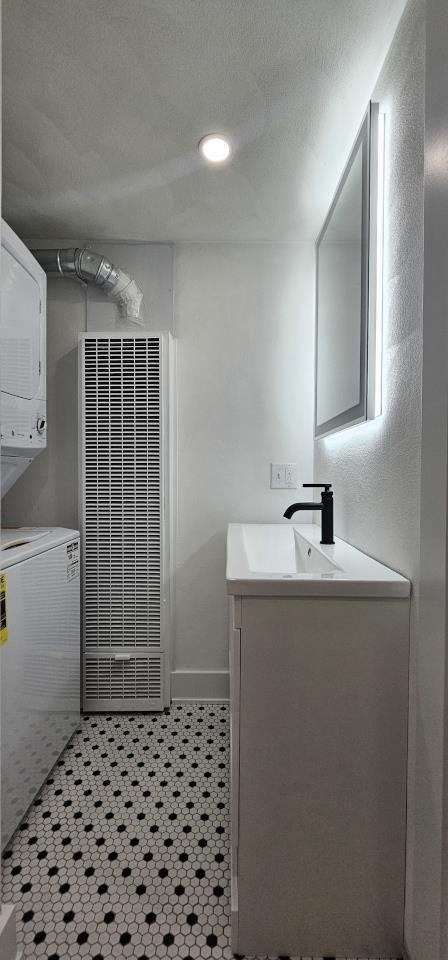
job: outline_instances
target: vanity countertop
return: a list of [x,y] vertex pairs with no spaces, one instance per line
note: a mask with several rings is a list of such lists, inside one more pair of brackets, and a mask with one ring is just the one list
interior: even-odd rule
[[321,529],[317,524],[285,522],[279,524],[235,523],[229,524],[227,538],[227,592],[232,595],[263,596],[292,596],[374,598],[409,598],[411,587],[409,580],[337,537],[333,545],[320,544]]

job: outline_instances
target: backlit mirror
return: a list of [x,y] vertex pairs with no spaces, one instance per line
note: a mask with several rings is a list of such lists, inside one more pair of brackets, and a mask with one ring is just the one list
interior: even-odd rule
[[362,421],[374,415],[374,359],[376,339],[376,300],[378,167],[377,104],[370,104],[317,242],[316,303],[316,364],[315,437],[321,437]]

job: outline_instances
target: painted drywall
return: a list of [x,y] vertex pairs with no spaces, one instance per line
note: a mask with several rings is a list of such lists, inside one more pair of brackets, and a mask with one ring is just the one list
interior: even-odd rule
[[424,115],[424,4],[413,0],[404,15],[372,96],[386,116],[384,294],[383,415],[379,418],[315,442],[315,478],[333,482],[335,501],[335,530],[338,535],[414,579],[418,570],[420,474],[423,243],[423,137]]
[[447,612],[447,490],[448,381],[447,376],[448,337],[447,320],[448,284],[446,239],[448,234],[448,174],[447,153],[448,131],[447,95],[448,85],[448,9],[445,0],[428,0],[426,7],[425,130],[424,251],[422,444],[420,551],[420,582],[413,645],[411,680],[411,718],[409,752],[409,811],[407,903],[405,933],[406,946],[411,960],[445,960],[448,955],[448,858],[447,787],[448,783]]
[[[141,329],[171,330],[173,322],[173,248],[170,244],[112,243],[80,240],[77,245],[87,244],[132,274],[140,285],[144,294],[145,322],[142,328],[121,323],[117,306],[96,289],[62,278],[48,279],[47,338],[47,412],[48,430],[46,451],[40,455],[16,483],[2,502],[4,525],[57,525],[78,529],[78,337],[82,332],[127,329],[134,333]],[[51,245],[46,241],[29,241],[29,246],[41,247]],[[59,241],[64,246],[75,245],[66,241]]]
[[88,244],[91,248],[101,253],[132,276],[140,287],[144,297],[141,312],[142,326],[121,320],[118,306],[93,285],[87,286],[87,332],[104,332],[113,329],[134,332],[153,330],[171,332],[173,325],[173,248],[172,244],[142,243],[122,243],[90,240]]
[[[440,423],[440,429],[432,428],[424,459],[428,472],[426,497],[421,472],[422,438],[423,270],[425,73],[425,4],[419,0],[410,0],[373,93],[386,117],[384,284],[383,416],[315,443],[315,477],[323,476],[334,484],[336,534],[410,577],[414,585],[411,624],[408,826],[405,937],[412,960],[436,960],[439,956],[441,858],[442,698],[444,668],[441,635],[442,607],[436,594],[434,563],[440,563],[440,551],[434,553],[427,584],[419,546],[422,527],[427,531],[422,551],[432,551],[443,526],[443,510],[435,519],[434,508],[439,499],[431,489],[431,474],[438,471],[439,461],[446,461],[446,415],[440,420],[440,382],[432,379],[440,363],[447,364],[441,332],[438,343],[426,347],[425,373],[428,391],[426,425]],[[425,292],[432,283],[428,269],[431,253],[425,252]],[[435,389],[435,401],[431,410],[430,396]],[[438,571],[444,577],[444,565]]]
[[[225,588],[225,531],[230,520],[279,520],[295,491],[270,491],[269,461],[298,462],[300,483],[312,477],[312,408],[314,260],[312,244],[188,244],[175,247],[175,341],[177,357],[178,471],[177,527],[174,537],[176,563],[175,590],[177,599],[173,662],[173,695],[191,697],[220,697],[228,693],[227,636],[227,606]],[[87,290],[75,282],[56,279],[48,283],[48,447],[4,498],[5,522],[10,524],[78,526],[77,348],[79,332],[101,330],[116,323],[116,308],[94,289]],[[169,330],[173,327],[173,279],[171,269],[173,250],[170,245],[90,243],[133,274],[142,286],[152,329]]]
[[[15,920],[15,911],[13,906],[4,904],[3,899],[2,876],[2,866],[0,857],[0,951],[5,956],[5,960],[10,960],[16,951]],[[3,506],[0,500],[0,536],[1,534],[1,529],[4,524],[3,511]],[[0,169],[2,164],[2,143],[0,137]],[[0,177],[0,207],[2,196],[2,186]],[[0,120],[2,115],[2,101],[0,98]],[[0,798],[1,796],[1,762],[0,764]],[[2,52],[0,48],[0,64],[2,57]],[[2,82],[0,72],[0,93]],[[0,679],[1,677],[1,659],[0,661]],[[0,1],[0,15],[1,13],[1,0]],[[12,928],[12,937],[11,934],[11,926]]]
[[228,652],[225,574],[225,544],[227,524],[231,521],[279,521],[285,508],[294,498],[294,491],[270,491],[269,461],[292,461],[298,464],[299,484],[312,476],[313,313],[314,307],[314,252],[311,244],[184,244],[175,247],[175,333],[177,349],[178,433],[178,479],[175,673],[174,692],[210,690],[225,696],[227,689]]

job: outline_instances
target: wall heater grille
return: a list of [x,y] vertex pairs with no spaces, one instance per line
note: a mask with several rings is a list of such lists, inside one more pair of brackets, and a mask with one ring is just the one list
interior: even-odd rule
[[162,709],[161,666],[160,658],[156,656],[130,656],[128,661],[108,656],[85,656],[85,679],[84,683],[86,700],[98,709],[113,709],[117,702],[121,710],[124,701],[129,709],[141,709],[144,701],[151,700],[151,709]]
[[[82,401],[81,408],[82,467],[83,569],[84,679],[84,709],[111,709],[162,709],[164,652],[162,612],[163,563],[162,550],[163,469],[162,442],[163,399],[162,394],[162,342],[159,336],[86,335],[81,346]],[[124,653],[131,659],[114,660]]]

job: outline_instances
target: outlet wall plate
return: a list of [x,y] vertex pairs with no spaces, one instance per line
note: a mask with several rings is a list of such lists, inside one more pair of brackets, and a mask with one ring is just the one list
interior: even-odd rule
[[298,478],[297,463],[285,463],[285,489],[296,489],[298,485]]
[[293,489],[297,488],[298,482],[298,478],[297,463],[289,463],[271,462],[270,467],[270,485],[271,489]]

